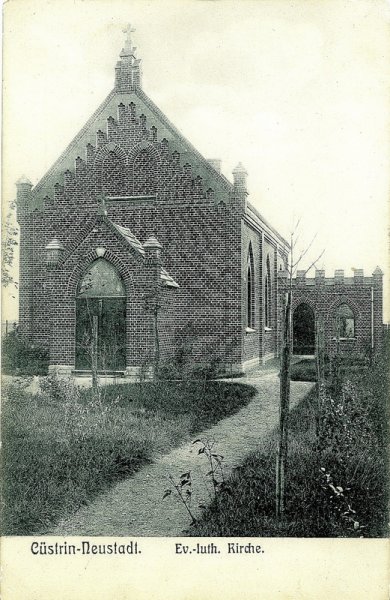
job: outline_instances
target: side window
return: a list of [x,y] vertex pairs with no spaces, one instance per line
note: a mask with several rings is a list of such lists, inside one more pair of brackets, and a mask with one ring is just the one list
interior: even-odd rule
[[248,252],[247,265],[247,327],[253,329],[255,326],[255,301],[254,278],[254,266],[252,248],[250,244]]
[[271,327],[271,322],[272,304],[271,297],[272,299],[271,278],[271,274],[269,256],[267,256],[266,264],[265,287],[265,327]]
[[354,314],[350,307],[346,304],[343,304],[338,307],[336,317],[337,331],[339,338],[355,338],[355,321]]

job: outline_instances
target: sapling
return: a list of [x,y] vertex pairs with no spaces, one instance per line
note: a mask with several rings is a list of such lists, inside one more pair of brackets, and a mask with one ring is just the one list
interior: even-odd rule
[[202,444],[198,451],[198,454],[204,454],[208,461],[211,469],[206,473],[206,477],[210,477],[212,482],[215,500],[218,504],[218,492],[222,491],[225,487],[225,481],[223,469],[223,456],[212,451],[214,450],[215,442],[207,440],[196,439],[192,444]]
[[[198,455],[205,455],[211,469],[206,473],[206,477],[210,477],[213,488],[214,497],[217,507],[219,507],[219,492],[230,492],[225,480],[223,469],[223,463],[224,457],[214,451],[215,442],[208,440],[195,439],[192,444],[202,444],[198,451]],[[195,524],[197,521],[191,509],[192,493],[192,483],[191,470],[179,476],[177,483],[170,473],[168,478],[172,486],[164,491],[163,499],[175,493],[189,514],[192,520],[191,525]],[[206,508],[204,504],[199,504],[199,508]]]
[[[172,486],[181,502],[189,514],[192,520],[191,526],[196,523],[196,519],[193,514],[191,510],[192,488],[192,483],[191,472],[189,471],[180,475],[178,482],[175,481],[170,473],[168,478],[172,485]],[[163,495],[163,499],[164,499],[172,494],[172,488],[167,488]]]

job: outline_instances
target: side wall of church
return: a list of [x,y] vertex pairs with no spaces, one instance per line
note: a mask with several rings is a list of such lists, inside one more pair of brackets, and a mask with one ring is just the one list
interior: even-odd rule
[[[277,271],[285,266],[285,250],[280,249],[276,240],[267,232],[261,231],[243,219],[242,226],[242,246],[241,269],[242,287],[241,291],[243,328],[243,364],[253,364],[257,361],[263,361],[276,356],[278,352],[278,333],[280,328],[279,315],[279,307],[280,295],[278,291],[278,284]],[[254,291],[252,301],[253,321],[250,327],[248,321],[248,264],[251,258],[253,262],[253,280]],[[266,296],[265,285],[267,273],[269,269],[269,283],[270,287],[268,304],[269,316],[268,323],[266,323]]]

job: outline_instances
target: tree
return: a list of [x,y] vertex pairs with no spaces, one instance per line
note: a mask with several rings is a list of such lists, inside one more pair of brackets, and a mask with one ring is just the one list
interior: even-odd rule
[[154,340],[153,375],[155,379],[158,378],[160,363],[160,346],[159,325],[159,321],[158,319],[160,311],[164,308],[165,304],[163,294],[163,290],[161,284],[158,284],[155,288],[151,290],[144,295],[144,303],[146,312],[151,313],[153,317],[153,334]]
[[318,437],[320,431],[320,421],[321,407],[324,390],[325,380],[325,351],[324,328],[324,321],[322,315],[318,315],[316,319],[315,351],[316,359],[317,389],[317,400],[316,423],[316,432]]
[[10,202],[10,209],[5,220],[2,225],[2,238],[1,242],[2,264],[2,275],[1,273],[2,286],[6,287],[13,284],[15,288],[18,288],[18,284],[15,280],[12,274],[12,270],[14,262],[14,252],[15,248],[18,244],[18,229],[15,223],[15,217],[14,213],[16,206],[16,202]]
[[[279,521],[283,518],[285,510],[285,479],[288,450],[288,431],[289,421],[290,399],[291,363],[292,345],[292,311],[291,311],[293,291],[293,279],[299,266],[311,247],[315,239],[315,235],[305,250],[301,252],[295,261],[294,252],[298,238],[297,233],[300,221],[298,221],[290,237],[290,256],[287,265],[287,286],[284,294],[282,328],[282,339],[280,383],[279,439],[276,461],[276,516]],[[305,271],[305,274],[312,269],[323,255],[324,251],[318,256]]]

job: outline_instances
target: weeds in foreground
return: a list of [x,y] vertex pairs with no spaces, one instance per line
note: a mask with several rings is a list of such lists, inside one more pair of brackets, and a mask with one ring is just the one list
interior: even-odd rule
[[348,495],[350,488],[344,488],[340,486],[336,486],[332,476],[328,473],[324,467],[320,467],[320,484],[322,489],[328,496],[329,503],[332,505],[332,509],[334,513],[338,513],[338,518],[344,521],[348,529],[351,525],[354,532],[361,531],[366,527],[358,522],[356,511],[351,506],[349,502]]
[[274,464],[277,441],[276,434],[272,435],[258,451],[248,457],[240,468],[235,469],[227,481],[231,494],[223,496],[218,495],[223,501],[213,501],[187,535],[199,536],[376,537],[388,536],[388,447],[389,443],[388,424],[388,399],[389,383],[388,358],[385,353],[370,369],[352,370],[336,388],[332,386],[325,389],[321,399],[319,420],[317,394],[314,389],[290,414],[289,461],[286,484],[286,511],[283,523],[276,522],[274,514],[275,475]]
[[192,491],[192,484],[191,471],[189,471],[180,475],[180,476],[178,481],[176,483],[171,473],[168,478],[171,484],[172,488],[167,488],[163,495],[163,500],[167,497],[171,495],[173,490],[175,490],[177,496],[190,516],[191,518],[191,525],[195,524],[196,519],[191,509]]
[[[209,470],[204,476],[210,480],[212,485],[214,502],[219,506],[223,499],[223,492],[231,492],[225,480],[223,465],[224,457],[214,451],[215,441],[196,439],[191,444],[200,444],[198,451],[198,455],[203,455],[208,462]],[[191,518],[191,525],[195,525],[197,520],[191,507],[193,492],[193,481],[191,475],[191,470],[179,476],[177,483],[170,473],[168,477],[171,487],[166,489],[163,495],[163,500],[169,496],[174,492]],[[202,509],[207,509],[203,503],[197,506]]]
[[226,485],[223,468],[223,463],[224,457],[214,451],[215,441],[196,439],[192,444],[200,444],[200,448],[198,450],[198,455],[204,455],[208,462],[210,470],[206,473],[206,477],[210,478],[212,485],[215,500],[218,504],[220,500],[220,494],[224,489]]
[[190,439],[198,431],[237,411],[250,400],[256,390],[249,386],[216,382],[208,383],[204,394],[199,401],[199,383],[146,382],[130,384],[102,386],[100,395],[77,388],[72,380],[50,376],[42,380],[40,393],[34,395],[26,391],[24,379],[4,387],[2,400],[3,486],[2,532],[8,535],[27,535],[47,532],[58,519],[66,517],[117,481],[132,474],[156,454],[168,452],[185,439]]

